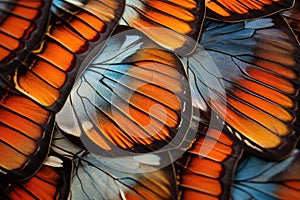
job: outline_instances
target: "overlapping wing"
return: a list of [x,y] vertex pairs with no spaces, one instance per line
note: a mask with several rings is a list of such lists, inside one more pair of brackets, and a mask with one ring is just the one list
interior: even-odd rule
[[70,190],[70,186],[72,171],[72,161],[64,157],[63,157],[52,151],[49,155],[47,161],[32,177],[27,180],[22,182],[10,183],[0,183],[0,191],[1,199],[16,200],[20,200],[24,199],[29,200],[39,199],[56,200],[64,200],[68,199]]
[[66,138],[58,132],[55,133],[52,146],[55,151],[74,160],[75,166],[73,177],[71,193],[71,199],[95,199],[99,200],[104,199],[163,199],[177,199],[177,192],[176,177],[174,169],[172,165],[160,165],[164,162],[171,163],[168,153],[164,158],[154,154],[146,154],[128,157],[110,158],[95,155],[83,150],[66,140]]
[[1,125],[0,140],[1,148],[4,153],[0,155],[0,179],[8,181],[24,179],[31,175],[40,167],[48,152],[54,123],[53,116],[63,105],[72,87],[80,67],[84,68],[86,64],[100,51],[104,44],[104,42],[114,29],[118,21],[123,10],[124,4],[119,1],[108,1],[94,0],[86,2],[82,1],[71,1],[54,0],[52,7],[52,13],[51,20],[44,38],[37,49],[31,52],[24,62],[12,72],[1,74],[1,79],[7,84],[2,84],[0,105],[1,104],[0,116],[6,116],[1,118]]
[[265,18],[252,21],[230,24],[211,22],[207,22],[200,44],[202,45],[186,62],[193,93],[199,108],[206,110],[211,108],[223,119],[228,133],[252,152],[267,159],[281,159],[289,154],[298,140],[299,130],[299,73],[300,59],[299,46],[293,34],[281,16],[275,16],[271,18]]
[[198,136],[192,147],[184,154],[181,159],[176,162],[179,186],[180,199],[229,199],[231,192],[236,165],[242,153],[242,148],[231,140],[231,139],[219,130],[212,128],[206,129],[209,127],[205,126],[198,130]]
[[56,121],[60,129],[69,135],[78,136],[77,145],[80,139],[86,148],[95,153],[112,156],[126,154],[130,152],[138,153],[175,148],[180,145],[188,129],[191,116],[191,101],[189,85],[180,60],[172,53],[162,49],[137,30],[129,30],[113,36],[104,50],[89,66],[73,89],[67,103],[57,117]]
[[144,32],[147,36],[160,45],[166,48],[182,55],[190,54],[194,49],[200,36],[202,24],[205,16],[205,4],[204,0],[172,0],[168,1],[156,0],[130,0],[126,2],[126,6],[123,18],[125,23]]

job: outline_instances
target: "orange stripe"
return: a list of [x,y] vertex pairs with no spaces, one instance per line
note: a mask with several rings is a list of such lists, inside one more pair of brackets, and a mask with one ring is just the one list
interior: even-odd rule
[[294,118],[294,116],[289,112],[287,110],[280,106],[270,102],[266,100],[245,92],[239,89],[234,89],[236,90],[232,91],[233,95],[245,101],[250,103],[250,104],[254,105],[262,110],[272,114],[275,117],[288,122],[292,122],[292,121]]
[[27,158],[23,155],[22,155],[13,149],[0,142],[0,151],[2,155],[6,155],[5,156],[1,156],[0,161],[0,166],[8,170],[12,170],[17,169],[22,167],[27,160]]
[[257,121],[259,123],[263,126],[267,127],[269,130],[281,136],[285,136],[289,134],[290,132],[288,125],[282,122],[276,118],[267,114],[260,110],[258,110],[238,101],[237,101],[232,98],[228,98],[228,103],[240,112],[252,119],[253,121]]
[[39,139],[42,137],[42,133],[43,131],[41,127],[28,120],[27,120],[23,117],[17,115],[2,109],[0,109],[0,122],[1,122],[8,125],[17,130],[34,139]]
[[82,53],[86,51],[89,46],[87,42],[82,37],[75,33],[69,28],[66,26],[56,26],[51,29],[49,34],[53,37],[58,41],[63,44],[71,51],[75,53]]
[[182,185],[187,187],[193,189],[204,192],[211,195],[216,196],[217,196],[221,195],[222,191],[222,186],[219,181],[211,179],[206,177],[194,175],[189,173],[183,173],[185,174],[181,177],[182,181]]
[[46,62],[41,60],[37,60],[34,65],[31,69],[35,74],[48,83],[52,86],[58,89],[62,87],[66,82],[67,80],[67,76],[65,73],[54,66]]
[[0,47],[0,62],[3,63],[8,62],[14,55],[14,54],[7,50],[2,47]]
[[223,175],[223,169],[224,171],[222,164],[215,162],[211,161],[204,157],[192,157],[191,161],[189,162],[188,169],[192,171],[193,173],[209,177],[214,179],[218,179],[222,177]]
[[92,27],[99,32],[101,32],[105,31],[106,27],[106,24],[102,21],[89,13],[83,12],[82,12],[77,15],[80,19],[81,19],[87,23]]
[[17,15],[25,18],[29,20],[31,19],[35,19],[40,14],[38,10],[25,7],[16,5],[13,9],[12,12]]
[[[7,33],[17,38],[22,38],[27,39],[30,34],[32,31],[31,27],[33,26],[30,22],[12,15],[11,15],[1,24],[0,28],[3,32]],[[11,25],[14,24],[14,26]]]
[[5,34],[1,33],[0,34],[0,42],[2,46],[7,48],[8,49],[12,50],[10,51],[16,50],[22,47],[23,45],[17,40]]
[[238,84],[245,88],[266,98],[287,108],[291,108],[291,109],[295,107],[295,104],[292,99],[285,95],[272,89],[266,87],[262,85],[248,80],[244,80],[240,79],[237,83]]
[[60,96],[60,91],[52,87],[46,83],[41,79],[34,74],[30,72],[27,72],[26,75],[16,77],[18,78],[17,83],[18,81],[18,88],[27,92],[27,95],[32,97],[32,98],[37,100],[40,103],[45,106],[50,106],[54,104],[58,99]]
[[1,99],[0,104],[1,105],[22,115],[42,125],[47,123],[50,113],[51,112],[47,111],[39,106],[29,99],[23,97],[17,96],[11,94],[8,96],[6,96]]
[[247,73],[248,73],[250,77],[254,78],[256,80],[269,85],[282,91],[286,93],[292,94],[295,95],[296,91],[296,89],[293,84],[289,81],[287,80],[272,74],[270,72],[266,72],[261,70],[250,67],[247,68]]
[[[50,184],[35,177],[32,177],[29,181],[22,185],[39,199],[54,199],[56,195],[57,192],[56,185],[50,185]],[[58,184],[57,182],[56,184]]]
[[28,156],[35,152],[37,148],[37,144],[32,140],[24,136],[18,132],[12,130],[2,125],[0,125],[0,130],[1,134],[0,136],[0,140],[8,144],[14,148],[19,150],[20,151],[24,154]]
[[67,50],[63,47],[56,43],[48,41],[44,41],[43,43],[42,41],[41,52],[38,52],[37,55],[38,56],[45,59],[46,60],[50,63],[52,63],[57,67],[65,71],[69,71],[73,69],[74,68],[76,63],[75,58],[75,57],[72,52],[71,52]]

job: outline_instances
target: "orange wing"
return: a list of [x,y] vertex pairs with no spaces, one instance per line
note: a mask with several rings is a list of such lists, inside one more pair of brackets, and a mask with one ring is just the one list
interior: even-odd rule
[[38,48],[31,53],[21,66],[11,73],[2,75],[2,79],[22,93],[30,97],[37,102],[48,109],[57,112],[62,106],[71,89],[78,71],[80,67],[84,67],[100,51],[103,46],[105,41],[115,27],[119,20],[124,7],[119,1],[103,2],[100,0],[94,0],[87,3],[83,3],[79,1],[56,0],[53,2],[51,22],[49,26],[44,39]]
[[207,10],[207,17],[213,19],[221,21],[227,21],[231,22],[257,18],[260,17],[264,17],[275,13],[292,7],[294,3],[294,0],[207,0],[206,4]]
[[298,1],[296,1],[294,7],[290,10],[283,12],[282,14],[287,22],[288,22],[291,27],[296,35],[298,39],[298,43],[300,40],[300,2]]
[[176,162],[179,186],[180,199],[188,200],[189,199],[229,199],[236,165],[242,153],[242,147],[236,144],[227,136],[222,132],[213,128],[207,129],[207,125],[203,130],[199,130],[197,138],[192,147],[185,153],[181,159]]
[[48,153],[49,145],[51,138],[52,127],[54,122],[54,115],[22,94],[16,92],[10,88],[1,87],[0,90],[0,147],[1,151],[0,162],[0,167],[1,179],[5,181],[12,180],[19,180],[29,176],[36,171],[43,162]]
[[240,142],[250,151],[267,159],[281,159],[291,152],[299,138],[299,108],[298,104],[299,96],[299,86],[300,48],[295,37],[281,16],[277,15],[271,18],[264,18],[251,21],[229,24],[207,21],[201,43],[203,48],[198,48],[195,54],[189,58],[187,64],[193,91],[198,94],[194,96],[194,100],[202,99],[205,104],[199,106],[205,109],[212,108],[225,122],[226,130],[236,141]]
[[17,1],[5,1],[0,2],[0,68],[0,72],[11,71],[15,69],[38,44],[39,44],[43,37],[47,27],[50,14],[51,0],[37,0],[33,1],[23,0]]
[[201,32],[202,23],[204,19],[205,11],[205,4],[204,0],[172,0],[168,1],[158,0],[130,0],[126,2],[126,6],[123,18],[125,23],[144,32],[147,36],[160,45],[177,53],[187,55],[193,51],[198,40]]
[[[4,87],[0,103],[4,108],[0,111],[0,115],[6,116],[1,119],[3,128],[0,134],[0,139],[1,147],[6,154],[1,154],[0,159],[0,178],[14,180],[23,179],[35,172],[42,163],[46,156],[49,146],[53,124],[53,116],[63,105],[75,80],[76,75],[80,68],[85,66],[102,47],[106,38],[107,38],[115,27],[121,15],[124,5],[118,1],[107,1],[93,0],[86,3],[78,1],[59,1],[57,0],[53,2],[51,21],[44,38],[40,45],[36,50],[32,51],[25,61],[12,72],[1,74],[1,79],[16,91],[13,93],[9,87]],[[29,142],[24,145],[25,141]]]
[[132,29],[113,36],[104,50],[87,69],[74,87],[68,100],[62,111],[58,113],[56,121],[60,129],[69,135],[73,135],[83,142],[86,148],[95,153],[114,156],[134,152],[139,153],[178,147],[185,136],[188,128],[191,115],[191,104],[189,84],[182,65],[176,55],[163,49],[148,39],[138,30]]
[[38,170],[36,174],[29,179],[23,182],[9,183],[0,182],[0,191],[1,199],[18,200],[33,200],[37,199],[58,200],[63,200],[68,198],[70,190],[70,186],[72,171],[72,161],[59,155],[55,152],[51,152],[48,159],[49,160],[53,159],[54,162],[59,162],[55,165],[51,166],[49,161],[49,165],[45,164]]

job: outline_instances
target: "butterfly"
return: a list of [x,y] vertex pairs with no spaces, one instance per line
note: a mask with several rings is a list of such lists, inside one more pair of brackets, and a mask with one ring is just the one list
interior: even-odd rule
[[52,5],[51,12],[51,18],[44,37],[39,46],[28,55],[21,65],[11,72],[6,72],[1,74],[1,95],[0,99],[1,111],[0,110],[1,120],[0,149],[3,152],[0,157],[0,179],[13,181],[25,179],[35,173],[46,157],[48,152],[54,124],[54,115],[63,105],[75,81],[77,74],[81,67],[84,68],[87,62],[100,51],[104,44],[107,37],[109,37],[119,20],[124,8],[124,4],[119,1],[113,1],[107,2],[98,0],[94,0],[86,2],[82,1],[71,1],[55,0]]
[[240,21],[247,19],[253,19],[261,17],[265,17],[272,14],[291,8],[294,4],[294,0],[241,0],[243,1],[237,0],[206,0],[207,13],[207,17],[214,20],[223,21],[233,22]]
[[28,55],[41,41],[46,31],[47,26],[49,19],[50,14],[51,0],[41,0],[31,1],[22,0],[18,1],[1,1],[0,4],[0,66],[0,72],[11,71],[15,69]]
[[277,162],[270,162],[266,161],[254,156],[250,156],[242,160],[239,164],[236,171],[231,198],[234,199],[290,199],[298,199],[300,194],[300,162],[299,158],[300,158],[299,150],[295,150],[287,159]]
[[126,2],[126,7],[123,16],[122,15],[123,22],[122,24],[128,25],[141,31],[158,44],[170,50],[182,55],[190,54],[194,49],[201,34],[202,25],[205,15],[205,0],[189,0],[185,1],[179,0],[162,1],[158,0],[130,0]]
[[172,53],[163,49],[148,39],[138,30],[122,27],[111,37],[102,53],[89,65],[72,90],[66,104],[57,115],[56,122],[60,130],[68,136],[72,136],[71,140],[94,153],[113,157],[123,155],[175,149],[180,145],[186,136],[192,113],[190,89],[184,69],[178,57]]
[[224,124],[225,128],[224,132],[230,135],[237,142],[242,143],[245,148],[258,156],[268,159],[281,159],[287,156],[295,146],[299,136],[299,117],[298,113],[299,85],[299,67],[300,61],[299,46],[293,34],[281,16],[276,16],[232,24],[215,22],[207,20],[204,26],[202,38],[194,54],[187,58],[182,59],[188,72],[195,106],[209,113],[210,108],[216,116],[211,118],[212,121],[217,120]]
[[17,200],[18,199],[53,199],[61,200],[69,198],[70,187],[70,183],[72,172],[72,161],[69,159],[59,155],[53,151],[51,151],[47,160],[35,174],[27,180],[20,182],[10,183],[0,182],[0,191],[1,199]]

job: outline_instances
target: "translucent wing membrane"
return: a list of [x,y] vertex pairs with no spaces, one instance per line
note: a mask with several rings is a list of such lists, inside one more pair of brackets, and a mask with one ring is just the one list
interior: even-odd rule
[[242,147],[236,144],[227,136],[219,130],[211,128],[207,130],[207,126],[204,128],[199,129],[198,136],[192,147],[185,153],[181,159],[176,162],[177,170],[177,176],[179,184],[179,189],[180,199],[229,199],[236,165],[242,153]]
[[[86,3],[78,1],[63,1],[55,0],[52,6],[52,16],[46,34],[39,47],[30,53],[26,60],[21,64],[12,72],[1,74],[1,79],[11,87],[4,86],[1,98],[1,106],[0,115],[6,116],[0,119],[3,127],[0,133],[0,139],[3,151],[7,153],[1,154],[0,159],[1,167],[0,178],[3,179],[15,180],[25,178],[36,171],[45,158],[49,147],[53,125],[54,125],[53,116],[63,105],[71,89],[78,71],[80,67],[84,68],[87,62],[101,50],[105,40],[110,34],[115,27],[120,17],[124,6],[122,2],[116,1],[105,2],[93,0]],[[107,7],[107,11],[97,11],[102,10]],[[13,93],[10,87],[15,89]]]
[[47,27],[50,14],[51,0],[13,0],[11,1],[5,0],[0,2],[0,72],[7,71],[11,71],[17,67],[26,57],[39,43],[42,39]]
[[294,32],[297,37],[298,41],[300,41],[300,3],[299,1],[295,1],[295,4],[293,8],[289,10],[282,13],[282,14],[293,30]]
[[51,152],[47,161],[37,172],[36,174],[27,180],[22,182],[12,183],[0,183],[0,191],[1,199],[16,200],[20,200],[24,199],[29,200],[39,199],[58,200],[64,200],[68,198],[70,190],[70,186],[72,171],[72,161],[59,155],[55,152]]
[[124,168],[132,167],[132,173],[119,171],[109,167],[100,162],[102,158],[98,159],[89,154],[76,160],[75,161],[76,170],[73,177],[72,190],[72,197],[80,199],[134,199],[146,199],[161,200],[176,199],[177,192],[176,187],[176,181],[174,171],[171,165],[162,169],[152,170],[151,172],[135,173],[137,167],[140,172],[144,168],[150,168],[147,165],[141,164],[134,160],[128,159],[119,161],[123,162]]
[[[225,119],[226,131],[238,141],[242,142],[246,148],[254,153],[267,159],[280,159],[287,155],[293,148],[298,140],[299,126],[298,104],[299,98],[299,46],[294,36],[288,26],[279,15],[272,18],[265,18],[252,21],[232,24],[209,22],[205,25],[205,31],[202,37],[201,43],[204,49],[199,47],[193,55],[186,60],[194,97],[199,108],[206,110],[210,107],[223,119]],[[225,89],[226,93],[219,93],[221,87]]]
[[174,148],[179,145],[185,136],[190,122],[191,114],[191,99],[189,85],[182,65],[178,58],[173,54],[160,48],[135,29],[117,34],[112,37],[103,51],[86,70],[73,89],[62,111],[58,113],[56,121],[60,129],[64,132],[78,137],[90,151],[108,156],[121,155],[131,152],[137,153]]
[[239,165],[236,172],[235,177],[232,195],[232,199],[275,199],[289,200],[292,199],[298,199],[300,194],[300,155],[298,150],[295,150],[291,156],[291,157],[279,162],[269,162],[260,159],[256,157],[252,156],[243,160]]
[[192,52],[200,35],[205,12],[205,4],[204,0],[172,0],[168,1],[156,0],[130,0],[126,2],[126,6],[123,18],[125,23],[144,32],[147,36],[160,45],[177,53],[186,55]]
[[73,176],[71,195],[71,199],[125,199],[177,199],[177,190],[175,173],[172,166],[160,167],[160,162],[165,161],[171,163],[169,155],[163,158],[156,155],[145,154],[136,156],[113,158],[101,157],[83,150],[69,142],[58,132],[55,133],[53,141],[53,149],[63,155],[73,159],[75,163],[75,168]]
[[280,11],[291,8],[293,6],[294,0],[206,0],[207,13],[207,17],[215,20],[232,22],[244,20],[249,19],[253,19],[261,17],[265,17]]

